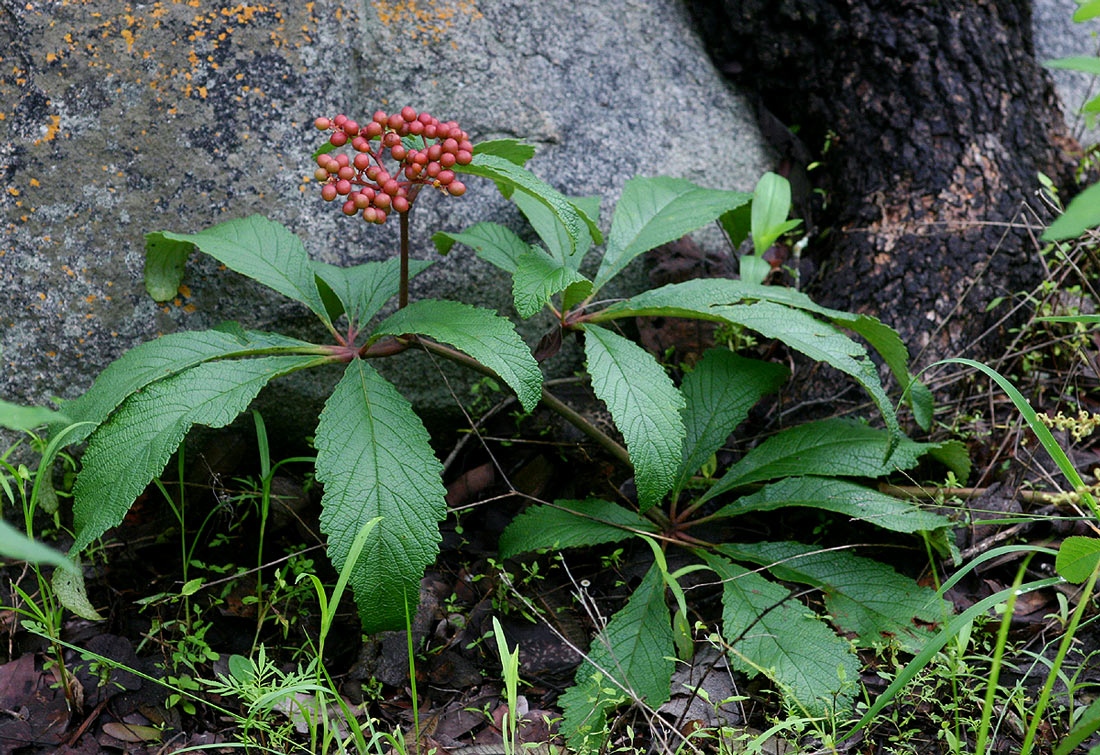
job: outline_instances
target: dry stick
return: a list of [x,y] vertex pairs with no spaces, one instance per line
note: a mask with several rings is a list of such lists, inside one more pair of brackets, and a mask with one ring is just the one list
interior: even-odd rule
[[[905,497],[924,500],[935,500],[941,496],[968,499],[984,495],[991,488],[985,487],[938,487],[904,486],[881,482],[878,486],[879,491],[897,497]],[[1057,505],[1060,503],[1065,506],[1069,503],[1064,496],[1045,492],[1026,490],[1017,490],[1013,496],[1022,502]]]

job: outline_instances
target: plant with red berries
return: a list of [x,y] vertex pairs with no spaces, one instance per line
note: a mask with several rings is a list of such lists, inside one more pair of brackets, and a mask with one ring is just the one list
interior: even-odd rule
[[[502,380],[528,412],[541,402],[574,423],[634,472],[637,506],[592,498],[529,508],[502,535],[501,555],[643,537],[654,549],[654,564],[633,597],[606,627],[610,641],[593,643],[593,663],[578,670],[577,686],[562,697],[566,731],[577,738],[598,730],[606,712],[632,694],[655,706],[668,696],[673,656],[690,654],[691,639],[679,572],[669,574],[662,550],[675,546],[725,580],[725,637],[737,650],[736,665],[754,674],[764,668],[791,700],[813,716],[852,696],[842,679],[859,677],[850,644],[801,604],[785,604],[786,589],[734,563],[787,564],[773,576],[842,592],[860,579],[892,594],[890,615],[831,610],[842,630],[876,642],[882,633],[918,639],[914,619],[938,621],[942,613],[928,591],[875,562],[836,552],[801,571],[792,565],[814,548],[799,543],[717,544],[708,541],[711,521],[787,506],[816,506],[903,532],[944,528],[947,522],[842,477],[875,478],[932,452],[966,476],[957,450],[905,439],[868,351],[840,329],[856,332],[876,350],[906,389],[904,395],[920,423],[930,420],[930,395],[908,372],[906,349],[892,330],[872,318],[821,308],[798,290],[762,284],[766,246],[792,227],[784,179],[767,176],[753,194],[708,189],[674,177],[635,178],[627,181],[611,218],[607,245],[593,273],[583,265],[590,250],[605,242],[598,225],[600,197],[567,197],[525,169],[534,148],[511,139],[474,143],[462,128],[407,107],[391,115],[379,110],[365,126],[343,115],[314,121],[329,138],[315,155],[322,200],[341,201],[343,214],[382,224],[395,211],[401,219],[400,257],[343,268],[311,260],[301,241],[283,226],[259,216],[229,221],[194,234],[162,232],[147,235],[146,285],[157,299],[173,296],[194,248],[311,309],[332,338],[327,344],[234,327],[171,334],[137,347],[109,366],[86,394],[63,407],[89,441],[75,489],[76,553],[121,520],[136,497],[163,468],[193,423],[221,427],[234,419],[268,381],[292,372],[334,362],[346,363],[345,373],[326,403],[316,430],[316,477],[324,486],[322,525],[337,569],[350,559],[356,534],[380,519],[349,573],[365,632],[405,627],[407,597],[417,595],[422,572],[435,558],[440,538],[437,523],[448,513],[438,463],[423,425],[406,399],[371,366],[371,360],[421,348]],[[409,259],[409,213],[425,187],[462,197],[467,174],[489,178],[526,216],[542,243],[533,245],[505,226],[487,222],[431,236],[441,254],[460,242],[511,276],[515,311],[524,319],[546,308],[555,319],[537,351],[545,359],[571,333],[583,341],[592,390],[607,406],[626,447],[589,423],[544,388],[539,364],[510,321],[489,309],[443,300],[408,301],[408,278],[432,262]],[[642,316],[686,317],[748,328],[848,374],[863,386],[881,412],[886,430],[838,420],[791,429],[770,438],[715,480],[715,454],[756,402],[777,389],[788,374],[784,366],[742,357],[723,347],[710,350],[678,386],[656,358],[616,330],[615,321]],[[742,279],[693,280],[646,291],[624,300],[599,301],[597,294],[639,255],[718,220],[736,246],[751,233],[758,254],[742,260]],[[627,677],[619,687],[601,680],[601,670],[623,667]],[[785,642],[808,648],[797,664],[781,650]],[[396,294],[398,310],[376,322],[375,317]],[[675,619],[668,609],[666,587],[678,598]]]

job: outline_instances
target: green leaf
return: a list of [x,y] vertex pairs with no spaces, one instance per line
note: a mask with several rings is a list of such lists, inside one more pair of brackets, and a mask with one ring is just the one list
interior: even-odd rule
[[722,518],[738,516],[752,512],[769,511],[789,507],[808,507],[835,512],[888,530],[906,533],[934,530],[954,526],[950,519],[871,488],[831,477],[800,476],[785,478],[770,484],[751,494],[743,496],[719,509],[713,516]]
[[77,571],[76,565],[68,559],[60,552],[36,540],[32,539],[6,521],[0,520],[0,557],[8,558],[35,564],[48,564],[72,571]]
[[[827,715],[848,705],[858,684],[859,664],[848,642],[840,638],[819,618],[790,594],[788,590],[719,556],[706,553],[704,559],[723,581],[723,635],[732,647],[731,666],[752,675],[763,672],[781,687],[789,703],[801,707],[809,715]],[[841,669],[848,684],[843,684],[837,669]]]
[[1040,238],[1045,241],[1055,241],[1076,238],[1082,235],[1088,230],[1100,224],[1100,182],[1085,189],[1072,200],[1061,215],[1048,227]]
[[220,330],[180,332],[163,336],[135,347],[110,364],[96,379],[90,389],[78,398],[63,402],[62,410],[74,422],[89,422],[93,424],[75,430],[68,442],[76,443],[88,436],[128,396],[152,382],[169,376],[210,360],[253,354],[259,351],[284,351],[316,349],[312,344],[277,334],[243,330],[238,327],[231,332]]
[[751,216],[751,231],[756,256],[760,256],[787,230],[791,227],[786,221],[791,205],[791,196],[790,185],[787,179],[772,172],[766,172],[759,180],[752,195]]
[[423,300],[412,303],[391,315],[380,324],[372,336],[372,340],[382,335],[420,334],[453,345],[496,372],[515,392],[525,410],[532,411],[541,399],[541,372],[529,349],[517,333],[512,323],[491,310],[451,301],[435,300]]
[[1059,548],[1055,564],[1055,569],[1057,573],[1071,583],[1080,584],[1090,577],[1100,559],[1100,539],[1096,538],[1077,536],[1066,537]]
[[1100,57],[1092,56],[1071,56],[1062,58],[1046,60],[1041,63],[1048,68],[1080,71],[1095,75],[1100,75]]
[[52,589],[59,601],[74,614],[90,621],[99,621],[104,619],[95,609],[87,595],[83,573],[79,566],[74,564],[74,568],[54,570],[51,580]]
[[440,539],[438,524],[446,515],[445,490],[441,481],[442,466],[432,453],[428,433],[408,402],[364,360],[352,360],[324,407],[316,432],[316,476],[324,485],[320,526],[328,538],[330,558],[337,570],[342,570],[356,535],[371,518],[382,517],[363,549],[350,578],[365,633],[405,628],[407,603],[414,612],[424,568],[435,560]]
[[194,244],[164,238],[160,233],[146,234],[144,276],[146,290],[155,301],[160,302],[168,301],[176,296],[183,279],[186,262],[194,248]]
[[[593,737],[599,737],[605,725],[607,712],[632,698],[614,682],[626,687],[653,709],[669,700],[675,651],[669,610],[665,598],[664,582],[655,564],[649,570],[625,606],[611,617],[604,631],[591,642],[589,660],[581,664],[575,675],[575,684],[558,699],[564,716],[561,727],[572,749],[578,752],[594,752],[599,744]],[[615,681],[606,676],[601,669],[611,675]]]
[[[1054,755],[1070,755],[1075,748],[1091,736],[1100,726],[1100,698],[1092,701],[1082,714],[1078,716],[1070,732],[1062,737],[1054,751]],[[1100,7],[1100,1],[1096,4]]]
[[590,325],[585,327],[585,352],[595,394],[608,408],[616,425],[623,434],[634,470],[641,510],[645,511],[658,503],[673,486],[680,463],[685,429],[679,413],[686,403],[664,370],[648,352],[630,341],[606,329]]
[[522,318],[526,319],[541,311],[553,295],[566,289],[572,284],[586,282],[584,276],[569,267],[563,262],[553,258],[540,248],[532,245],[529,251],[519,257],[513,279],[513,295],[517,312]]
[[460,233],[438,232],[432,235],[432,240],[440,254],[447,254],[455,243],[462,243],[474,249],[478,257],[509,273],[514,273],[516,269],[516,259],[528,251],[529,245],[511,230],[498,224],[489,222],[479,222]]
[[676,239],[713,221],[725,213],[749,201],[751,195],[741,192],[716,190],[703,188],[684,180],[669,177],[635,178],[627,181],[613,215],[607,247],[595,280],[595,289],[599,290],[605,283],[621,271],[639,254]]
[[136,498],[163,468],[193,423],[222,428],[242,413],[262,387],[273,378],[310,365],[318,359],[314,356],[282,356],[255,359],[208,362],[147,385],[127,398],[113,415],[91,435],[74,488],[74,519],[76,534],[72,552],[77,553],[110,528],[120,523]]
[[748,484],[783,477],[807,475],[877,477],[915,466],[921,457],[939,444],[915,442],[903,436],[890,458],[884,461],[882,452],[888,440],[887,432],[849,419],[833,418],[788,428],[762,442],[731,467],[703,498],[710,499],[728,490]]
[[593,286],[591,281],[585,279],[568,286],[562,296],[561,302],[563,313],[572,309],[583,302],[591,295]]
[[1072,20],[1079,23],[1100,16],[1100,0],[1077,0],[1079,7],[1075,10]]
[[738,273],[741,280],[747,283],[757,284],[761,284],[771,271],[771,265],[761,257],[749,254],[741,256],[738,261],[739,267]]
[[[315,272],[332,290],[339,299],[351,319],[360,323],[367,322],[394,296],[399,292],[400,278],[400,261],[397,257],[378,262],[370,262],[347,268],[335,266],[319,261],[312,261]],[[409,274],[410,280],[431,265],[432,261],[409,259]]]
[[474,155],[495,155],[505,159],[519,166],[523,166],[530,159],[534,156],[536,150],[534,146],[515,139],[499,139],[484,141],[474,145]]
[[862,646],[874,646],[897,640],[908,652],[917,652],[932,635],[923,625],[939,623],[952,612],[945,602],[937,597],[933,589],[921,586],[883,563],[842,551],[823,551],[818,547],[795,542],[762,542],[751,544],[723,544],[717,550],[732,559],[764,565],[776,579],[815,586],[823,591],[828,614],[842,632],[854,633]]
[[679,492],[688,480],[722,445],[733,431],[745,418],[752,407],[764,396],[777,390],[788,377],[789,371],[781,365],[741,357],[726,349],[716,348],[707,351],[693,370],[685,376],[681,389],[687,403],[682,414],[686,432],[681,463],[674,491]]
[[43,407],[28,407],[15,404],[4,400],[0,400],[0,426],[14,431],[29,431],[45,425],[69,424],[70,420],[66,415]]
[[752,203],[750,201],[721,215],[718,220],[728,238],[732,248],[735,252],[749,235],[751,228]]
[[202,252],[210,255],[231,269],[306,305],[324,322],[330,322],[327,312],[314,279],[314,272],[307,253],[300,239],[280,224],[259,215],[253,215],[246,218],[230,220],[195,234],[161,232],[147,235],[147,244],[151,238],[192,243]]
[[558,191],[544,182],[529,171],[504,158],[489,153],[475,154],[472,162],[464,166],[454,165],[453,171],[490,178],[511,190],[517,190],[527,193],[546,206],[562,224],[570,238],[569,255],[573,254],[582,231],[582,225],[587,224],[592,238],[599,238],[599,229]]
[[656,532],[656,527],[650,520],[618,505],[601,499],[555,500],[553,506],[541,505],[529,507],[509,524],[500,536],[499,553],[501,558],[511,558],[518,554],[546,548],[557,549],[617,542],[633,536],[629,528],[650,533]]
[[[558,260],[564,260],[570,269],[577,270],[586,253],[592,245],[593,239],[588,227],[594,226],[599,214],[600,196],[590,197],[567,198],[582,216],[591,221],[589,226],[582,226],[574,247],[567,230],[551,211],[543,204],[526,193],[520,192],[511,196],[513,201],[551,252],[551,256]],[[596,243],[602,243],[602,237],[596,239]]]

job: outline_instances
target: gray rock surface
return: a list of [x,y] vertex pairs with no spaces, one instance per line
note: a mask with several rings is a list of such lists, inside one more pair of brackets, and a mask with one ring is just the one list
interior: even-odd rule
[[[309,127],[315,116],[346,112],[364,122],[377,107],[389,111],[407,104],[459,123],[478,139],[515,135],[539,145],[531,168],[568,195],[602,194],[605,227],[624,180],[636,173],[682,176],[718,188],[750,190],[769,160],[746,106],[713,69],[678,0],[593,3],[453,0],[331,0],[253,5],[197,0],[129,4],[113,0],[69,0],[47,4],[0,0],[0,214],[0,344],[3,362],[0,397],[30,404],[79,394],[105,365],[138,342],[176,330],[205,328],[224,320],[321,339],[326,335],[304,309],[200,257],[193,257],[178,298],[165,305],[155,305],[143,291],[143,234],[156,229],[195,231],[233,217],[263,212],[299,233],[313,257],[343,265],[395,255],[399,225],[370,226],[320,202],[309,155],[323,137]],[[518,214],[486,180],[471,178],[464,198],[425,197],[413,215],[414,257],[435,257],[429,233],[491,219],[521,227]],[[511,312],[508,283],[498,271],[458,248],[415,281],[412,295],[454,297]],[[421,408],[454,406],[426,358],[402,355],[382,367]],[[278,402],[312,415],[334,374],[299,381]],[[531,322],[523,332],[532,343],[546,322]]]
[[[1095,56],[1100,54],[1100,39],[1096,36],[1100,29],[1100,18],[1078,23],[1073,22],[1072,15],[1079,5],[1073,0],[1035,0],[1033,12],[1033,30],[1037,57],[1040,61],[1073,56]],[[1100,94],[1100,89],[1096,77],[1082,72],[1050,69],[1071,134],[1086,146],[1100,142],[1100,129],[1088,127],[1085,117],[1080,112],[1081,105]]]

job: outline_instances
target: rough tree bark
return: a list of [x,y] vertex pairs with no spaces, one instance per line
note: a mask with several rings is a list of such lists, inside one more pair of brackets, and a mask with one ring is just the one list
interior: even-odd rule
[[993,298],[1029,289],[1041,278],[1035,243],[1026,231],[998,225],[1015,219],[1022,202],[1034,196],[1037,170],[1065,184],[1073,163],[1065,156],[1070,143],[1047,76],[1034,60],[1029,0],[700,0],[690,5],[716,61],[742,89],[757,97],[766,134],[769,122],[799,126],[798,139],[773,126],[778,148],[794,163],[805,163],[809,153],[798,154],[798,140],[818,154],[830,131],[834,135],[822,169],[808,176],[827,191],[828,203],[816,215],[818,227],[833,229],[806,250],[822,265],[809,290],[824,305],[876,315],[899,330],[923,364],[945,356],[998,356],[1008,328],[992,326],[1004,308],[984,313]]

